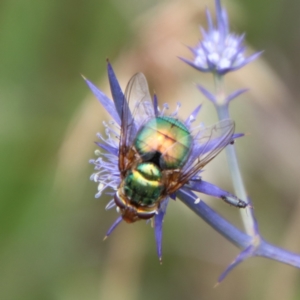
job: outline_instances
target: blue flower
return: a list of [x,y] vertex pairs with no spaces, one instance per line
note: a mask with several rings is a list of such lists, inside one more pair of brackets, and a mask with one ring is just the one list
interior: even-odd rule
[[[104,191],[113,198],[106,204],[106,209],[110,209],[116,207],[121,214],[107,232],[106,237],[110,235],[120,222],[124,219],[128,221],[124,208],[124,204],[118,202],[118,192],[122,183],[122,176],[124,179],[120,165],[121,152],[123,152],[123,145],[119,142],[123,140],[121,135],[125,127],[133,137],[127,135],[128,143],[133,141],[137,132],[141,130],[145,124],[145,119],[149,116],[153,118],[157,117],[178,119],[179,104],[176,111],[171,114],[167,114],[168,106],[165,104],[162,109],[159,109],[155,95],[153,101],[149,95],[147,84],[145,77],[141,74],[134,76],[145,84],[140,87],[145,87],[145,91],[138,91],[139,95],[142,92],[147,94],[147,100],[143,100],[142,108],[135,106],[138,112],[133,115],[133,111],[128,110],[128,99],[123,93],[110,63],[107,66],[109,81],[114,102],[112,101],[100,90],[92,83],[84,78],[89,87],[113,119],[110,123],[103,122],[105,129],[105,137],[101,134],[97,135],[100,141],[95,143],[105,152],[98,150],[94,151],[98,158],[89,161],[94,165],[95,170],[90,179],[98,184],[98,191],[95,197],[99,198]],[[247,204],[229,193],[216,186],[202,180],[200,176],[202,167],[212,159],[227,145],[237,138],[244,136],[241,134],[234,134],[234,123],[230,120],[225,120],[217,124],[210,128],[206,128],[202,125],[194,127],[191,126],[202,106],[198,106],[185,121],[179,124],[188,129],[193,138],[191,145],[191,149],[185,163],[182,167],[182,173],[184,176],[178,178],[184,178],[182,184],[176,181],[177,188],[173,189],[171,193],[165,193],[159,202],[154,212],[149,218],[153,217],[157,251],[160,261],[162,256],[162,225],[169,199],[176,199],[176,192],[192,190],[219,198],[232,205],[239,207],[245,207]],[[143,218],[136,214],[135,219],[129,220],[132,222]],[[193,201],[195,206],[200,203],[200,197]],[[133,88],[129,85],[131,91]]]
[[202,72],[209,72],[216,73],[223,76],[225,73],[239,69],[255,59],[261,54],[261,52],[253,54],[249,58],[244,56],[245,46],[243,45],[244,39],[244,34],[240,36],[230,32],[226,10],[221,7],[220,0],[215,0],[216,10],[216,14],[217,24],[214,26],[211,15],[208,9],[206,9],[206,14],[208,25],[208,29],[206,32],[201,26],[202,39],[196,47],[189,47],[195,57],[192,61],[181,57],[182,60],[191,66]]

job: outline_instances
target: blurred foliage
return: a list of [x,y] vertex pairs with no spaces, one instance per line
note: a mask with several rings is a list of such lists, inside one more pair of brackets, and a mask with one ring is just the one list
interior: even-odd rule
[[[233,271],[217,289],[212,289],[219,275],[235,256],[239,252],[179,202],[171,203],[165,222],[163,245],[164,249],[163,266],[159,265],[156,255],[152,229],[142,222],[129,226],[124,224],[103,244],[101,239],[117,215],[114,211],[104,212],[105,199],[93,200],[97,186],[87,179],[93,168],[87,162],[93,155],[95,133],[102,129],[101,120],[107,120],[95,98],[84,99],[90,93],[80,76],[81,72],[94,81],[105,75],[105,58],[110,58],[125,83],[134,72],[144,71],[164,101],[177,100],[189,89],[194,89],[190,82],[211,79],[200,76],[177,60],[176,55],[188,55],[182,44],[195,44],[199,35],[197,25],[204,25],[203,12],[205,5],[213,8],[213,0],[166,1],[76,0],[13,1],[3,0],[0,4],[0,96],[1,168],[4,172],[0,181],[0,298],[6,300],[131,299],[298,299],[300,271],[261,259],[251,259]],[[239,131],[251,132],[251,136],[237,145],[248,191],[254,202],[255,209],[262,232],[268,240],[300,253],[297,233],[299,206],[299,129],[298,81],[300,68],[299,51],[300,43],[298,10],[294,8],[300,5],[296,0],[261,1],[257,0],[228,1],[224,3],[228,9],[234,31],[247,33],[248,42],[256,49],[266,49],[263,60],[258,61],[255,67],[230,76],[229,88],[251,86],[250,95],[233,104],[233,116],[237,121]],[[224,158],[206,167],[208,179],[224,188],[232,190]],[[240,224],[237,210],[215,200],[205,199],[235,224]],[[184,52],[176,54],[161,50],[170,40]],[[178,89],[176,84],[183,78],[189,83]],[[198,101],[198,91],[189,91],[195,100],[191,107]],[[208,119],[214,121],[214,112],[208,110]],[[177,40],[173,35],[181,30],[183,35]],[[185,10],[189,5],[200,10]],[[168,55],[172,56],[172,63],[167,64]],[[99,86],[107,86],[106,78]],[[194,35],[190,35],[189,28],[194,28]],[[184,20],[189,26],[180,26]],[[153,43],[154,37],[160,37]]]

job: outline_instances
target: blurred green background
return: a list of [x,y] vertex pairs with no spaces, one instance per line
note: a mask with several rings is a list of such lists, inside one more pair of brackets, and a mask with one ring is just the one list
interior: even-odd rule
[[[184,45],[195,45],[199,39],[198,24],[205,26],[204,9],[206,5],[214,11],[213,0],[164,1],[136,0],[88,0],[84,1],[52,0],[0,1],[0,126],[1,137],[0,158],[2,173],[0,184],[0,299],[7,300],[159,299],[300,299],[300,270],[261,258],[251,259],[234,270],[217,289],[213,287],[221,273],[237,254],[238,250],[178,201],[170,204],[164,225],[163,264],[159,265],[155,249],[153,230],[142,222],[131,225],[122,224],[107,241],[102,242],[105,233],[117,216],[114,210],[105,213],[104,208],[109,198],[94,199],[96,185],[88,179],[93,170],[87,161],[94,156],[96,133],[103,130],[102,121],[109,119],[80,76],[84,75],[96,83],[110,96],[105,73],[105,59],[109,57],[124,89],[130,77],[137,71],[145,72],[152,88],[156,90],[161,102],[189,102],[186,114],[200,102],[204,103],[202,118],[212,123],[217,120],[213,108],[195,89],[193,82],[199,82],[211,89],[211,79],[209,75],[198,74],[178,60],[176,56],[191,57]],[[298,232],[300,216],[299,161],[300,139],[299,98],[300,2],[296,0],[229,0],[222,3],[228,8],[232,30],[238,33],[247,32],[247,41],[252,49],[266,49],[261,59],[243,69],[228,76],[227,84],[229,92],[237,88],[250,87],[251,91],[232,104],[232,116],[236,121],[238,131],[250,133],[247,137],[236,143],[248,192],[252,198],[262,233],[270,242],[300,253],[300,244]],[[233,192],[224,155],[205,168],[204,178]],[[201,197],[236,225],[241,226],[238,210],[214,199]]]

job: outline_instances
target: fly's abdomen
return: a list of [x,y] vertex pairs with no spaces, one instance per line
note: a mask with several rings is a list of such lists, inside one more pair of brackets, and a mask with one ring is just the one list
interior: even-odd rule
[[146,162],[138,165],[136,169],[130,171],[126,177],[124,187],[124,192],[127,198],[133,203],[137,205],[144,206],[149,206],[153,205],[157,201],[160,196],[163,189],[162,180],[162,175],[160,169],[153,163]]
[[192,142],[192,137],[187,127],[180,121],[171,117],[163,116],[154,118],[145,124],[138,134],[135,141],[135,146],[139,154],[140,154],[144,161],[151,161],[157,164],[161,169],[172,169],[181,168],[187,160],[190,150]]

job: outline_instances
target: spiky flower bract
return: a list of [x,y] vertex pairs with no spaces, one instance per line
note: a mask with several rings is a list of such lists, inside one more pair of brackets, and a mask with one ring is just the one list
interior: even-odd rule
[[[210,72],[214,76],[215,90],[214,94],[201,85],[197,86],[201,93],[210,101],[214,104],[220,121],[230,118],[229,108],[231,101],[244,93],[248,89],[238,89],[227,96],[224,87],[224,78],[227,73],[241,68],[258,57],[262,52],[256,53],[249,57],[244,57],[245,47],[243,44],[244,35],[239,36],[230,32],[226,10],[222,8],[220,0],[215,0],[216,10],[216,26],[214,26],[210,12],[206,9],[206,14],[208,22],[208,30],[201,29],[203,40],[195,47],[190,49],[194,55],[194,60],[181,59],[189,65],[201,72]],[[293,266],[300,267],[300,256],[267,243],[263,238],[260,233],[251,202],[246,190],[240,170],[236,152],[234,144],[226,148],[226,152],[233,184],[235,188],[235,192],[238,197],[248,204],[245,210],[240,210],[241,217],[247,234],[242,234],[233,226],[229,224],[202,202],[197,207],[191,206],[192,201],[190,197],[196,198],[197,196],[186,190],[177,194],[182,200],[203,219],[227,239],[242,249],[241,253],[237,257],[226,269],[220,277],[218,282],[221,282],[230,271],[246,259],[255,256],[262,256],[289,264]]]

